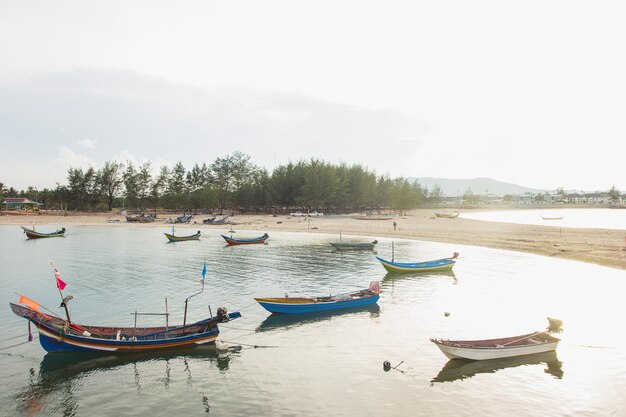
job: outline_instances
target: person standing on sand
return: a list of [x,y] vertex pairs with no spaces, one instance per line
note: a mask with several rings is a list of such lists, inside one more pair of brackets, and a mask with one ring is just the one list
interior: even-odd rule
[[394,230],[395,231],[396,231],[397,225],[396,221],[394,220],[393,224]]

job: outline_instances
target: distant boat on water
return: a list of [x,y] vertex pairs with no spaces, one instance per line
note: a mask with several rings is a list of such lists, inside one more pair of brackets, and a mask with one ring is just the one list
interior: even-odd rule
[[254,244],[264,244],[269,237],[270,236],[266,233],[260,237],[248,239],[237,239],[232,237],[232,231],[231,233],[231,237],[225,235],[221,235],[226,242],[229,246],[241,245]]
[[561,220],[565,217],[561,216],[559,217],[554,217],[544,216],[542,214],[541,218],[544,220]]
[[185,236],[175,236],[174,234],[174,230],[172,230],[172,234],[164,233],[164,234],[170,242],[177,242],[184,241],[199,240],[202,233],[198,230],[196,234]]
[[28,239],[50,238],[55,237],[63,237],[66,230],[65,227],[50,233],[42,233],[34,230],[34,227],[31,229],[21,226]]
[[341,232],[340,233],[340,237],[339,242],[331,242],[330,245],[337,250],[373,250],[375,246],[378,242],[377,240],[370,242],[343,242]]
[[435,212],[435,216],[439,218],[449,218],[451,219],[456,218],[461,214],[459,213],[445,213]]

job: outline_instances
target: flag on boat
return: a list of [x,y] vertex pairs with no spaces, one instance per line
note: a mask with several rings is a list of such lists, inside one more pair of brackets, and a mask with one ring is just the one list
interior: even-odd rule
[[207,269],[206,266],[206,261],[204,261],[204,264],[202,272],[202,276],[201,283],[204,284],[204,282],[206,274]]
[[60,290],[64,290],[67,284],[63,281],[61,280],[60,276],[60,272],[58,268],[56,267],[54,267],[54,269],[56,281],[57,288]]
[[21,294],[19,299],[18,304],[22,304],[27,306],[33,310],[39,311],[39,309],[40,305],[36,302],[22,295]]

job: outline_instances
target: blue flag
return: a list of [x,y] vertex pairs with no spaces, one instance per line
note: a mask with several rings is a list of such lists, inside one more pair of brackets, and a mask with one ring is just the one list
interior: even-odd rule
[[206,261],[204,261],[204,264],[202,272],[202,281],[201,279],[202,284],[204,284],[204,280],[206,275],[207,268],[206,267]]

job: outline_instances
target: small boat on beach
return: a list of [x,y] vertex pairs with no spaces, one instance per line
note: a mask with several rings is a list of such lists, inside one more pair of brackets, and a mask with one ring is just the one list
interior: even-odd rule
[[435,212],[435,216],[439,218],[448,218],[453,219],[458,217],[460,213],[445,213]]
[[455,252],[452,257],[414,263],[402,263],[388,260],[378,257],[375,258],[380,261],[382,265],[388,272],[399,273],[431,272],[434,271],[444,271],[452,269],[460,253]]
[[272,313],[295,314],[308,313],[351,308],[364,306],[374,304],[378,302],[380,291],[380,283],[374,280],[368,288],[356,291],[334,295],[313,297],[294,297],[264,298],[254,298],[258,303],[268,311]]
[[174,234],[174,230],[172,230],[172,234],[164,233],[164,234],[170,242],[178,242],[183,241],[198,240],[200,239],[201,231],[198,230],[196,234],[185,236],[175,236]]
[[256,244],[264,244],[269,237],[270,236],[266,233],[260,237],[248,239],[236,239],[232,237],[232,231],[231,233],[231,237],[225,235],[221,235],[229,246],[239,245]]
[[550,325],[546,330],[521,335],[502,338],[477,340],[452,340],[436,339],[430,338],[431,342],[435,343],[444,354],[450,359],[486,360],[513,357],[555,351],[560,340],[548,333],[560,331],[561,321],[548,318]]
[[204,224],[215,225],[226,224],[228,221],[229,217],[230,216],[226,215],[221,218],[222,219],[217,219],[216,217],[205,219],[203,221]]
[[[66,317],[62,318],[33,300],[20,295],[18,303],[10,303],[10,307],[15,314],[28,320],[29,326],[29,340],[33,340],[30,331],[30,323],[34,324],[39,332],[39,339],[42,346],[47,352],[76,352],[127,353],[166,350],[178,350],[213,342],[217,339],[219,332],[218,324],[241,317],[239,312],[228,313],[225,308],[218,308],[216,316],[211,316],[190,324],[186,324],[187,314],[187,303],[191,297],[201,294],[204,288],[204,278],[206,267],[203,271],[202,290],[185,299],[185,312],[182,326],[168,323],[170,314],[167,310],[167,298],[165,314],[135,312],[135,325],[130,327],[75,324],[70,316],[68,306],[72,296],[63,297],[62,291],[66,285],[60,278],[59,270],[54,268],[57,285],[62,301],[61,306],[65,308]],[[157,327],[137,327],[137,318],[143,315],[163,315],[165,319],[165,326]],[[42,312],[42,307],[47,313]]]
[[184,214],[186,215],[179,216],[175,218],[169,218],[166,222],[166,223],[175,224],[182,224],[189,223],[193,217],[191,214],[188,215]]
[[28,239],[50,238],[55,237],[63,237],[66,230],[65,227],[50,233],[42,233],[34,230],[34,226],[33,229],[21,226]]

